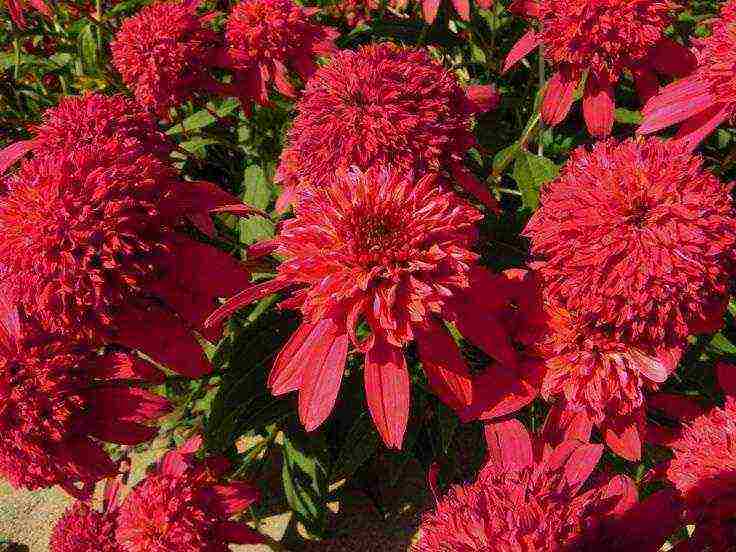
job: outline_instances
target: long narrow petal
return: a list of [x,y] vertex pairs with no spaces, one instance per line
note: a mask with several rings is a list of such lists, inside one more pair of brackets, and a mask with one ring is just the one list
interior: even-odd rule
[[441,327],[437,322],[431,322],[427,329],[419,329],[415,331],[416,340],[421,361],[431,387],[443,402],[457,411],[461,411],[470,406],[473,400],[473,381],[467,366],[456,344],[445,328]]
[[212,370],[199,343],[182,322],[170,313],[155,306],[145,309],[128,308],[119,314],[117,320],[119,327],[115,337],[117,343],[140,351],[171,370],[187,377],[198,378]]
[[541,44],[541,36],[533,29],[527,32],[512,48],[507,56],[503,66],[502,73],[506,72],[517,63]]
[[370,413],[385,444],[390,448],[401,449],[408,421],[410,405],[410,379],[405,359],[402,350],[387,344],[382,340],[376,340],[375,345],[366,353],[364,375],[366,397]]
[[345,333],[335,337],[327,349],[326,354],[320,363],[315,357],[315,363],[311,364],[309,355],[305,360],[305,371],[299,393],[299,416],[307,432],[312,431],[321,425],[331,412],[335,404],[339,392],[346,361],[348,345],[348,337]]
[[633,72],[635,86],[641,103],[643,106],[659,93],[659,80],[654,72],[647,68],[639,68]]
[[219,522],[216,528],[217,537],[227,542],[237,544],[259,544],[265,542],[263,536],[243,523],[231,521]]
[[275,279],[260,284],[248,287],[236,295],[210,315],[205,322],[205,327],[211,327],[221,322],[238,310],[252,303],[281,290],[291,284],[282,280]]
[[592,136],[599,138],[609,136],[613,128],[615,107],[613,86],[608,82],[602,82],[591,75],[588,79],[586,85],[583,100],[583,114],[588,130]]
[[233,481],[227,484],[217,485],[207,488],[212,494],[215,500],[213,505],[223,517],[228,518],[244,510],[260,498],[260,492],[252,484],[240,481]]
[[678,130],[676,137],[677,143],[681,145],[688,151],[694,151],[700,143],[723,123],[727,121],[732,112],[732,108],[726,104],[716,104],[685,121]]
[[4,174],[7,170],[29,151],[34,147],[34,140],[27,140],[16,142],[0,150],[0,175]]
[[536,18],[540,16],[540,6],[538,0],[514,0],[508,8],[509,11],[515,15]]
[[135,380],[153,383],[162,383],[166,378],[160,370],[148,362],[131,353],[123,352],[110,352],[99,358],[96,358],[94,364],[89,368],[90,375],[96,379],[105,380]]
[[101,420],[143,422],[156,419],[170,412],[172,406],[166,399],[143,389],[118,386],[94,387],[86,392],[89,403],[88,407],[91,415]]
[[499,212],[500,208],[498,203],[485,185],[481,182],[466,168],[459,163],[454,163],[451,169],[453,177],[459,185],[474,196],[492,212]]
[[315,329],[315,324],[310,324],[305,322],[301,324],[297,330],[278,354],[268,378],[268,385],[274,395],[278,396],[298,389],[301,385],[304,367],[301,359],[303,356],[302,348],[306,341]]
[[158,427],[151,427],[134,422],[118,420],[119,421],[97,419],[95,416],[91,416],[87,419],[86,424],[89,434],[97,439],[107,442],[130,446],[139,444],[151,440],[158,434]]
[[567,68],[562,68],[551,78],[545,91],[541,109],[541,116],[545,123],[551,126],[555,126],[562,122],[568,115],[575,97],[575,92],[580,80],[579,76]]
[[521,422],[515,419],[511,419],[506,421],[485,423],[484,432],[489,454],[489,460],[503,469],[517,471],[531,465],[533,461],[533,454],[531,438],[529,433]]
[[565,466],[565,479],[571,488],[571,492],[574,496],[594,470],[604,451],[604,446],[597,444],[587,444],[576,449],[570,456]]
[[644,121],[637,131],[640,134],[650,134],[681,122],[711,107],[718,102],[712,95],[709,84],[690,78],[679,81],[667,86],[656,96],[647,102],[642,112]]

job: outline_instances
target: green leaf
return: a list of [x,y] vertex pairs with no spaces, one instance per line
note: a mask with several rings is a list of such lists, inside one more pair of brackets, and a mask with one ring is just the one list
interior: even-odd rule
[[244,188],[243,201],[247,204],[260,209],[264,210],[269,206],[273,193],[273,187],[266,176],[265,172],[261,166],[257,165],[249,165],[245,170],[243,184]]
[[498,176],[502,174],[510,163],[521,153],[521,149],[518,143],[514,143],[498,152],[495,156],[493,162],[493,175]]
[[275,234],[275,227],[274,223],[259,215],[255,215],[247,218],[241,218],[238,223],[241,243],[248,245],[272,238]]
[[370,417],[367,413],[363,413],[354,423],[339,453],[338,458],[332,470],[332,480],[349,479],[376,452],[380,442],[380,438]]
[[480,48],[474,41],[470,41],[470,47],[471,59],[475,62],[479,64],[484,64],[487,62],[485,53],[482,48]]
[[179,134],[183,132],[190,132],[204,128],[215,122],[217,118],[209,111],[212,111],[220,117],[225,117],[232,113],[238,107],[239,103],[237,99],[233,98],[229,98],[223,102],[219,108],[215,109],[212,103],[208,105],[209,109],[202,109],[185,118],[181,123],[177,123],[167,131],[167,135],[172,135]]
[[543,184],[552,180],[557,176],[559,169],[552,161],[544,157],[538,156],[524,151],[516,160],[512,176],[516,181],[522,193],[522,200],[525,207],[534,210],[538,207],[540,189]]
[[633,111],[623,108],[616,108],[615,113],[615,120],[620,123],[625,124],[637,125],[641,123],[643,119],[642,114],[638,111]]
[[439,402],[437,412],[437,420],[441,446],[443,454],[447,454],[449,447],[452,442],[455,432],[459,426],[459,422],[458,418],[450,408]]
[[306,444],[312,441],[313,437],[299,439],[294,435],[289,436],[284,434],[282,480],[287,501],[297,517],[312,534],[319,536],[323,535],[327,511],[326,500],[328,492],[327,473],[322,461],[314,451],[317,447],[311,447]]
[[93,27],[91,23],[85,26],[80,32],[78,38],[79,53],[87,73],[96,72],[98,63],[98,59],[97,44]]
[[718,333],[714,335],[709,344],[709,348],[714,351],[718,353],[732,355],[736,355],[736,346],[727,338],[721,333]]

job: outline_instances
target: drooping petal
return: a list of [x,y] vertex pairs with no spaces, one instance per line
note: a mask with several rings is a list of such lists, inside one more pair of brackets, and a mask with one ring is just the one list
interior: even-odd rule
[[34,140],[27,140],[25,141],[19,141],[9,145],[1,150],[0,151],[0,175],[4,174],[7,170],[28,152],[34,148]]
[[224,541],[236,544],[260,544],[265,542],[264,537],[243,523],[230,521],[227,521],[218,523],[216,530],[218,537]]
[[377,339],[371,349],[366,353],[364,373],[366,398],[372,418],[385,444],[390,448],[401,449],[408,421],[410,405],[410,380],[405,358],[401,349],[388,345],[385,341]]
[[498,107],[501,97],[495,86],[491,85],[472,85],[467,88],[467,96],[472,108],[475,113],[482,113],[490,111]]
[[301,385],[304,366],[301,361],[306,349],[310,347],[313,339],[311,335],[315,330],[316,324],[302,323],[278,354],[268,379],[268,385],[274,395],[278,396],[298,389]]
[[240,481],[232,481],[227,484],[215,485],[208,488],[214,498],[214,505],[219,515],[228,518],[244,510],[260,498],[260,492],[252,484]]
[[484,433],[489,452],[489,462],[499,466],[503,470],[520,470],[533,463],[533,455],[531,438],[528,431],[520,421],[515,419],[498,422],[489,422],[484,425]]
[[514,0],[508,8],[511,13],[520,16],[524,16],[532,18],[538,18],[540,15],[540,6],[538,0]]
[[89,403],[89,410],[92,416],[103,421],[121,421],[144,422],[156,419],[170,412],[172,406],[166,399],[143,389],[119,386],[104,386],[90,389],[86,393]]
[[144,425],[139,423],[119,420],[119,421],[100,419],[94,416],[89,416],[85,425],[88,429],[90,435],[100,440],[112,443],[131,446],[152,440],[158,434],[158,428]]
[[429,24],[433,23],[436,17],[439,7],[441,0],[422,0],[422,11],[425,22]]
[[659,93],[659,81],[655,73],[649,69],[645,67],[643,68],[639,68],[633,72],[635,86],[640,100],[641,104],[644,105]]
[[337,328],[334,329],[331,344],[329,341],[321,360],[308,353],[304,359],[305,369],[299,392],[299,416],[307,432],[312,431],[321,425],[331,412],[335,404],[344,372],[348,346],[348,337],[345,333],[337,335]]
[[473,384],[471,375],[465,362],[456,344],[445,328],[441,327],[437,322],[431,322],[427,328],[420,328],[415,331],[416,342],[418,346],[419,355],[430,385],[441,400],[457,411],[461,411],[470,406],[473,400]]
[[586,83],[585,91],[583,97],[583,114],[588,129],[591,135],[598,138],[609,136],[613,128],[615,107],[613,86],[608,82],[602,81],[590,74]]
[[542,40],[542,36],[533,29],[527,32],[512,48],[506,58],[502,70],[502,74],[506,72],[517,63],[541,44]]
[[497,201],[490,192],[487,186],[478,180],[469,170],[459,163],[454,163],[451,169],[453,177],[458,183],[464,189],[474,196],[492,212],[499,212],[500,209]]
[[641,458],[641,448],[642,444],[639,429],[639,424],[633,419],[623,420],[612,420],[601,428],[603,432],[605,443],[610,447],[612,451],[626,459],[632,461],[639,461]]
[[213,327],[238,310],[254,302],[288,287],[290,283],[283,280],[276,279],[266,282],[248,287],[236,295],[210,315],[205,322],[205,327]]
[[93,378],[103,380],[126,380],[141,381],[153,383],[162,383],[165,379],[163,373],[150,363],[131,353],[117,352],[110,352],[99,358],[97,358],[90,368],[90,373]]
[[145,309],[125,308],[117,318],[119,326],[115,336],[115,341],[130,348],[138,350],[175,372],[191,378],[197,378],[213,370],[207,361],[202,348],[196,339],[176,317],[158,307],[151,306]]
[[469,0],[452,0],[452,4],[457,12],[463,20],[468,21],[470,20],[470,5]]
[[565,466],[565,478],[570,486],[572,493],[576,493],[590,476],[595,468],[603,453],[604,449],[603,445],[595,444],[586,444],[576,449],[570,456]]
[[727,121],[732,112],[732,108],[727,104],[717,104],[695,115],[684,122],[678,130],[675,140],[680,144],[688,151],[694,151],[700,143],[723,123]]
[[684,46],[668,38],[665,38],[655,46],[649,59],[651,64],[658,72],[671,77],[682,78],[687,76],[694,71],[697,65],[697,59],[694,53]]
[[690,78],[681,80],[667,86],[656,96],[647,102],[643,110],[644,121],[637,131],[640,134],[650,134],[681,122],[711,107],[719,101],[713,97],[709,84],[701,81]]
[[563,67],[551,78],[545,91],[541,109],[541,115],[544,122],[551,126],[555,126],[562,122],[568,115],[575,97],[575,93],[579,83],[580,77],[568,68]]
[[554,447],[566,441],[573,440],[588,442],[590,439],[594,423],[589,416],[583,411],[579,412],[572,411],[558,403],[551,406],[542,428],[542,438],[544,442]]

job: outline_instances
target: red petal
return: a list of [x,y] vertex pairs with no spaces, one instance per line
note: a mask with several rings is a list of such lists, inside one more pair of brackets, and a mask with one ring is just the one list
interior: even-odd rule
[[331,412],[335,404],[344,372],[348,346],[348,336],[344,334],[335,336],[337,332],[334,322],[330,321],[334,328],[331,332],[333,338],[324,342],[324,350],[311,349],[303,359],[304,373],[299,392],[299,416],[307,432],[312,431],[321,425]]
[[229,521],[219,522],[216,528],[216,532],[219,539],[236,544],[259,544],[265,542],[264,537],[243,523]]
[[480,182],[469,170],[457,162],[451,168],[453,178],[457,181],[459,185],[474,196],[492,212],[500,212],[499,204],[490,192],[487,186]]
[[[172,253],[167,256],[165,276],[154,283],[151,287],[151,291],[162,299],[169,306],[197,329],[201,329],[207,317],[217,306],[217,299],[231,296],[249,284],[250,275],[243,265],[230,255],[221,251],[215,247],[180,237],[174,242]],[[214,331],[207,334],[210,339],[218,337],[220,332]],[[199,267],[196,271],[191,267]]]
[[647,406],[656,409],[661,410],[667,416],[673,419],[686,422],[691,421],[705,412],[705,409],[695,400],[685,396],[665,393],[658,393],[647,397]]
[[486,423],[484,429],[485,437],[489,451],[489,461],[506,469],[519,470],[533,463],[532,443],[529,433],[523,424],[515,418],[507,421]]
[[389,448],[401,449],[404,436],[408,422],[410,403],[410,381],[405,359],[401,349],[388,345],[385,341],[377,339],[373,346],[366,354],[364,374],[366,397],[371,415],[377,428],[385,443]]
[[613,128],[615,107],[614,100],[614,93],[612,85],[607,82],[602,82],[591,75],[587,79],[586,87],[583,99],[583,112],[587,127],[591,135],[598,138],[609,136]]
[[681,145],[689,152],[694,151],[697,146],[720,125],[729,119],[732,112],[731,106],[727,104],[716,104],[685,121],[678,130],[676,138],[677,143]]
[[460,411],[470,406],[473,400],[473,385],[472,378],[464,360],[456,344],[445,328],[435,322],[431,322],[426,329],[419,329],[415,331],[416,340],[421,361],[430,385],[440,399],[453,409]]
[[632,362],[632,365],[636,367],[642,375],[651,381],[657,383],[662,383],[666,381],[670,374],[668,367],[659,358],[650,356],[635,349],[631,348],[628,354]]
[[463,20],[468,21],[470,20],[470,7],[469,0],[452,0],[452,4],[457,12]]
[[583,442],[589,442],[593,427],[593,421],[583,412],[574,412],[567,409],[563,406],[559,404],[554,404],[551,408],[544,423],[542,430],[542,437],[543,441],[555,447],[565,441],[576,440]]
[[568,115],[575,97],[575,93],[579,83],[579,77],[568,68],[563,67],[551,78],[545,91],[541,109],[541,115],[544,122],[551,126],[555,126],[564,120]]
[[314,324],[302,323],[286,344],[278,354],[268,380],[268,385],[274,395],[278,396],[298,389],[301,385],[302,377],[304,366],[300,359],[304,354],[303,346],[310,337],[315,328]]
[[121,313],[117,318],[118,326],[116,341],[125,346],[141,351],[169,369],[190,378],[197,378],[210,372],[212,368],[207,361],[199,343],[180,321],[169,313],[157,307],[152,306],[146,310],[129,308]]
[[43,0],[29,0],[29,3],[38,11],[48,18],[53,18],[53,12]]
[[[99,443],[87,438],[76,438],[64,442],[56,448],[57,462],[59,468],[71,473],[71,480],[86,483],[91,483],[115,476],[117,471],[115,465]],[[94,485],[89,490],[89,495],[94,489]]]
[[90,374],[94,379],[109,380],[136,380],[154,383],[162,383],[166,377],[156,367],[131,353],[116,352],[112,352],[100,357],[96,358],[90,369]]
[[509,7],[508,10],[512,13],[519,16],[525,16],[534,18],[538,18],[540,15],[540,6],[538,0],[514,0]]
[[284,184],[282,188],[281,193],[277,199],[275,206],[276,212],[280,214],[286,212],[296,201],[298,195],[296,186]]
[[19,0],[6,0],[6,6],[9,12],[11,18],[14,23],[21,29],[25,29],[26,23],[23,12],[23,7]]
[[422,0],[422,9],[424,20],[429,24],[433,23],[436,17],[441,0]]
[[693,52],[684,46],[668,38],[666,38],[654,47],[653,52],[649,59],[651,64],[658,72],[671,77],[680,78],[686,77],[694,71],[697,65],[697,59]]
[[586,481],[595,468],[603,453],[604,449],[603,445],[595,444],[586,444],[576,449],[570,456],[565,466],[565,478],[571,488],[571,493],[574,495]]
[[633,420],[627,421],[617,421],[608,423],[602,428],[605,442],[611,449],[615,453],[630,461],[639,461],[641,458],[641,441],[638,424]]
[[728,395],[736,397],[736,368],[733,364],[721,361],[717,363],[716,370],[718,383],[725,392]]
[[523,58],[540,45],[542,41],[541,35],[540,35],[533,29],[527,32],[512,48],[507,56],[503,66],[502,73],[506,72]]
[[718,101],[712,96],[709,84],[695,79],[685,79],[668,85],[656,96],[647,102],[643,110],[644,121],[637,132],[641,134],[650,134],[681,122],[713,106]]
[[86,392],[89,402],[90,415],[103,422],[119,420],[123,421],[144,422],[156,419],[170,412],[172,405],[164,398],[143,389],[127,387],[117,387],[107,386],[92,388]]
[[34,141],[30,140],[14,142],[1,150],[0,151],[0,175],[4,174],[7,170],[29,151],[33,149],[34,145]]
[[645,67],[634,71],[634,76],[635,86],[642,105],[645,105],[648,101],[659,93],[659,81],[655,73]]
[[207,488],[214,496],[217,511],[223,518],[228,518],[244,510],[260,498],[260,494],[257,488],[248,483],[239,481],[233,481],[225,485],[216,485]]
[[210,315],[205,322],[205,327],[210,327],[218,324],[238,310],[269,295],[271,295],[281,290],[290,285],[287,281],[275,279],[259,284],[248,287],[236,295]]
[[135,422],[124,421],[104,420],[98,419],[94,416],[89,416],[86,421],[86,426],[90,435],[100,440],[112,443],[131,446],[152,440],[158,434],[158,428],[146,426]]

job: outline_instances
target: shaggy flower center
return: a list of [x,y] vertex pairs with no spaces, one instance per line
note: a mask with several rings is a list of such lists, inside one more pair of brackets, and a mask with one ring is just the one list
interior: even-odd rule
[[353,251],[359,263],[365,266],[375,266],[386,262],[399,263],[406,261],[408,257],[407,247],[409,238],[403,230],[400,218],[397,213],[365,214],[358,209],[350,229],[352,236],[350,240]]

